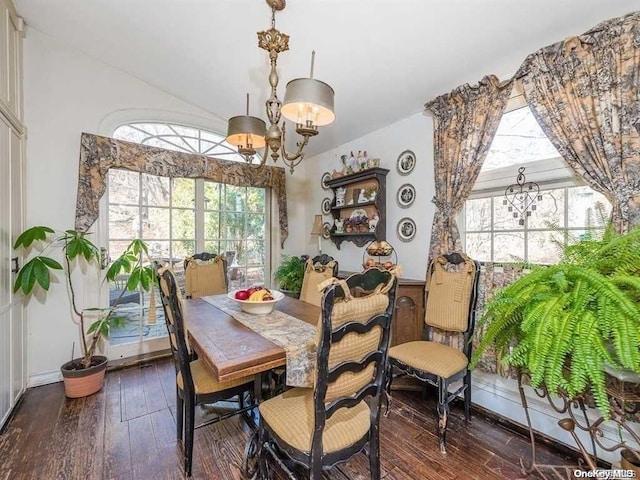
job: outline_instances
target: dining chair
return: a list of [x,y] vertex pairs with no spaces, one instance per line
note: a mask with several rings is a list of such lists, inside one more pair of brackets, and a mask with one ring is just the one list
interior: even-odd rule
[[185,294],[187,298],[195,298],[212,295],[226,293],[228,289],[227,266],[226,256],[219,255],[212,253],[202,252],[188,257],[184,260],[185,280]]
[[302,286],[299,299],[317,306],[321,306],[322,293],[318,290],[318,286],[329,278],[338,276],[338,262],[332,257],[326,254],[322,254],[306,260]]
[[[471,373],[468,367],[471,355],[479,282],[480,265],[463,253],[455,253],[439,256],[432,260],[427,275],[427,296],[424,340],[404,343],[390,348],[387,377],[387,415],[391,401],[391,387],[394,375],[405,374],[438,387],[439,443],[441,452],[446,454],[446,433],[449,411],[449,404],[463,392],[466,422],[470,420],[471,392]],[[458,336],[460,347],[450,346],[435,340],[433,333]],[[452,383],[462,379],[462,385],[453,392],[449,393],[449,387]]]
[[259,407],[260,418],[258,430],[252,440],[256,442],[254,472],[249,472],[263,479],[273,478],[272,463],[283,469],[290,478],[296,478],[287,463],[292,462],[308,471],[310,480],[320,479],[323,471],[350,458],[368,447],[371,475],[375,479],[380,478],[379,432],[379,416],[396,286],[396,277],[388,271],[371,269],[342,280],[332,278],[326,281],[321,304],[321,321],[318,325],[315,379],[314,388],[294,388],[261,403]]
[[[170,340],[171,349],[176,370],[177,438],[183,440],[184,454],[184,469],[187,476],[191,476],[193,451],[194,429],[214,423],[239,413],[246,412],[254,407],[251,401],[245,406],[245,392],[253,399],[254,376],[219,383],[214,372],[201,360],[196,358],[189,348],[186,321],[183,312],[181,295],[174,275],[171,270],[156,263],[155,267]],[[239,408],[217,416],[195,427],[195,405],[211,404],[224,400],[228,400],[237,397]]]

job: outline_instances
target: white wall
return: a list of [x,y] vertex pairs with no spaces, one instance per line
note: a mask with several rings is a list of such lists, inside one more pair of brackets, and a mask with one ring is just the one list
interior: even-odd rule
[[[422,114],[415,114],[391,125],[352,141],[332,151],[304,160],[306,171],[305,188],[299,190],[298,200],[305,205],[302,245],[295,244],[285,245],[285,250],[295,254],[304,252],[314,256],[317,252],[317,239],[310,235],[314,214],[321,214],[321,203],[325,196],[333,200],[332,190],[321,189],[320,179],[323,173],[341,169],[340,155],[365,149],[369,158],[381,158],[380,166],[390,170],[387,176],[386,240],[396,248],[399,263],[403,266],[403,278],[425,279],[427,255],[433,217],[435,207],[431,202],[434,192],[433,153],[433,123],[431,118]],[[331,240],[322,240],[323,251],[337,259],[341,270],[361,271],[364,246],[360,248],[349,242],[342,243],[339,251]],[[411,242],[401,242],[396,234],[396,226],[402,217],[410,217],[417,223],[417,233]],[[396,169],[396,161],[401,152],[408,149],[416,154],[417,165],[409,175],[401,176]],[[400,208],[396,202],[397,189],[404,183],[412,183],[416,188],[416,199],[409,208]],[[333,217],[325,214],[323,221],[333,223]]]
[[[76,200],[78,161],[81,132],[98,133],[103,120],[115,111],[127,109],[162,110],[168,118],[174,112],[176,117],[196,119],[200,125],[219,125],[224,132],[225,122],[203,111],[96,60],[71,50],[33,29],[28,29],[24,45],[24,76],[25,120],[28,130],[26,165],[26,226],[42,224],[61,229],[73,228]],[[72,342],[76,342],[76,356],[79,352],[78,343],[78,332],[71,320],[68,292],[65,287],[64,278],[59,276],[59,284],[52,286],[45,302],[35,298],[30,300],[26,309],[28,328],[28,371],[31,385],[57,379],[59,366],[71,357]],[[79,282],[79,298],[88,306],[96,306],[97,274],[93,272]],[[87,285],[94,287],[83,289]]]

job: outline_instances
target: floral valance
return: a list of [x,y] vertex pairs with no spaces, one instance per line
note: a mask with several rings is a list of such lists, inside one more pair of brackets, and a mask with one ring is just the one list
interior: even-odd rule
[[282,245],[288,235],[288,225],[286,199],[285,170],[279,167],[265,167],[258,169],[243,163],[213,159],[207,156],[174,151],[128,142],[91,134],[82,133],[81,140],[78,187],[75,226],[78,231],[87,232],[99,216],[99,201],[106,190],[107,174],[110,168],[117,168],[159,176],[174,178],[202,178],[216,182],[239,186],[271,188],[278,203],[280,239]]

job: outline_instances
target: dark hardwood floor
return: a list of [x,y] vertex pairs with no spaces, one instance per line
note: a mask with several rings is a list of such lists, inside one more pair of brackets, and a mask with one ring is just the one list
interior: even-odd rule
[[[73,400],[65,399],[62,383],[33,388],[27,391],[15,415],[0,437],[0,480],[55,479],[73,480],[80,479],[183,479],[181,446],[175,440],[175,385],[173,364],[167,359],[138,367],[133,367],[108,373],[104,389],[91,397]],[[418,392],[395,392],[393,408],[389,416],[381,420],[382,477],[387,480],[425,479],[454,480],[491,480],[524,478],[520,471],[519,456],[529,454],[529,442],[519,435],[494,424],[481,415],[474,415],[470,424],[466,424],[461,409],[455,407],[449,418],[448,454],[439,453],[433,398],[423,402]],[[243,420],[236,417],[196,430],[193,479],[241,479],[239,465],[250,431]],[[326,479],[352,480],[369,478],[368,459],[362,454],[325,474]],[[566,463],[571,460],[541,447],[538,460],[547,463]]]

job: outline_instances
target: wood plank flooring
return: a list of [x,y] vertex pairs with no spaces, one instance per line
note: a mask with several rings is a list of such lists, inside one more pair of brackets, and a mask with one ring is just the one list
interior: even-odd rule
[[[146,365],[108,372],[104,390],[85,399],[66,400],[61,382],[27,390],[16,414],[0,437],[0,480],[85,479],[94,480],[183,479],[181,445],[175,440],[175,394],[174,367],[170,360],[161,360]],[[520,456],[529,454],[529,442],[518,434],[497,426],[481,415],[474,415],[470,424],[465,424],[462,409],[454,406],[449,422],[448,454],[440,455],[436,430],[436,416],[433,398],[423,401],[417,392],[395,392],[392,411],[381,423],[382,478],[389,480],[425,479],[430,480],[512,480],[522,478],[519,462]],[[250,430],[238,416],[195,431],[193,479],[235,480],[241,478],[239,467]],[[368,459],[362,454],[328,472],[324,478],[339,480],[369,479]],[[540,447],[538,461],[546,463],[567,463],[573,460]],[[286,478],[278,472],[277,479]]]

